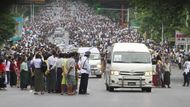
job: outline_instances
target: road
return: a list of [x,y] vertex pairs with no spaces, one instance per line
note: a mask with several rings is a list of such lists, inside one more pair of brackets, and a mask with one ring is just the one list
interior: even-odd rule
[[45,93],[45,95],[33,95],[33,93],[28,90],[24,91],[22,91],[16,88],[8,88],[7,91],[0,91],[0,107],[62,107],[60,106],[69,107],[188,107],[189,105],[190,87],[182,87],[182,83],[183,79],[182,74],[176,67],[172,67],[172,82],[171,87],[173,87],[169,89],[167,88],[153,88],[151,93],[141,92],[139,90],[133,89],[129,91],[130,90],[117,90],[114,92],[110,92],[106,91],[103,79],[91,78],[90,77],[89,83],[89,87],[88,91],[91,95],[82,95],[70,96],[64,95],[62,96],[58,94],[51,94]]

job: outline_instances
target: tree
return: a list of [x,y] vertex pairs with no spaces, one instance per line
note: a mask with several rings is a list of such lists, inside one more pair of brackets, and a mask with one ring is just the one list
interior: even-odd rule
[[133,0],[133,5],[137,7],[138,9],[138,21],[139,19],[141,23],[141,27],[140,30],[142,33],[147,32],[149,33],[147,34],[158,36],[155,38],[161,38],[161,33],[162,23],[164,26],[164,33],[166,37],[167,38],[174,37],[174,34],[175,30],[179,30],[184,32],[185,33],[190,33],[189,28],[189,15],[190,5],[189,0],[147,0]]
[[15,32],[15,22],[11,14],[10,13],[10,6],[14,3],[16,2],[13,0],[3,0],[2,2],[1,0],[0,9],[0,46],[7,40],[13,36]]

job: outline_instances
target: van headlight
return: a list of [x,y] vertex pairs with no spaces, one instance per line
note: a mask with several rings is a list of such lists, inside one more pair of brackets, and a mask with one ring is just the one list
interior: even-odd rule
[[101,68],[101,64],[97,64],[97,68],[101,69],[99,68]]
[[111,71],[111,75],[119,75],[119,71]]
[[145,76],[152,76],[152,72],[150,71],[146,71],[145,74]]

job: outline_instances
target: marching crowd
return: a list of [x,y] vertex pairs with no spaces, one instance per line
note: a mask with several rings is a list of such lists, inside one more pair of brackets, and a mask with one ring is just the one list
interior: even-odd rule
[[[141,42],[140,35],[134,29],[128,28],[123,28],[119,26],[119,24],[106,17],[101,15],[97,15],[95,11],[86,4],[80,1],[58,0],[55,2],[49,3],[47,7],[39,8],[39,10],[32,21],[24,25],[22,35],[23,39],[14,45],[5,48],[0,51],[0,89],[4,88],[8,85],[12,87],[16,86],[23,90],[27,89],[28,86],[35,91],[34,95],[40,94],[44,95],[44,92],[52,93],[56,93],[72,95],[76,94],[78,87],[79,86],[79,94],[87,94],[88,78],[90,72],[90,68],[89,64],[88,59],[90,52],[86,52],[82,58],[79,58],[79,54],[75,51],[71,51],[68,53],[64,53],[55,45],[49,42],[47,38],[53,35],[54,30],[58,27],[62,27],[69,32],[70,38],[69,42],[77,47],[84,46],[95,46],[99,48],[101,52],[105,52],[108,47],[114,43],[119,42]],[[156,72],[158,76],[157,85],[163,87],[168,86],[166,87],[170,88],[170,81],[171,69],[170,60],[172,64],[176,61],[178,61],[180,69],[184,67],[184,86],[187,84],[189,87],[189,80],[190,58],[188,58],[188,61],[182,61],[182,54],[174,51],[169,48],[168,45],[161,46],[153,43],[148,43],[146,44],[151,50],[151,52],[156,65]],[[78,72],[79,70],[81,75],[80,86],[78,83]]]
[[0,52],[0,89],[6,88],[9,84],[11,88],[12,87],[17,87],[23,90],[27,89],[29,85],[31,89],[35,91],[34,95],[40,94],[44,95],[44,92],[53,93],[58,93],[72,95],[76,94],[78,85],[78,71],[80,71],[81,76],[81,80],[79,90],[79,94],[87,94],[88,76],[90,72],[89,67],[88,58],[90,54],[89,52],[86,52],[79,62],[79,56],[76,50],[72,50],[68,53],[63,52],[55,45],[51,43],[45,38],[36,34],[30,27],[24,26],[23,31],[23,39],[15,44],[11,46],[5,46]]
[[112,20],[105,16],[96,14],[96,12],[89,6],[85,3],[82,2],[78,0],[73,1],[69,0],[58,0],[55,2],[53,2],[41,7],[35,16],[33,21],[30,23],[32,26],[31,30],[32,29],[38,34],[44,36],[42,37],[47,37],[52,36],[52,35],[54,31],[57,27],[61,27],[65,29],[65,31],[68,31],[70,36],[70,44],[74,44],[76,47],[85,46],[94,46],[99,47],[100,51],[104,51],[107,47],[116,42],[138,42],[140,39],[140,35],[134,29],[126,27],[124,28],[120,26],[118,22],[113,22]]
[[90,53],[91,52],[86,52],[84,56],[81,59],[79,64],[78,66],[79,57],[77,53],[76,52],[64,53],[59,53],[59,54],[54,51],[53,50],[50,54],[46,53],[42,53],[38,50],[32,58],[32,56],[28,56],[25,54],[20,55],[17,59],[17,57],[8,56],[5,60],[1,55],[0,62],[0,88],[6,88],[6,85],[10,84],[10,88],[15,86],[23,90],[27,89],[28,86],[35,91],[35,95],[39,95],[39,92],[43,95],[46,90],[49,93],[61,93],[62,95],[66,93],[66,91],[68,95],[72,95],[76,94],[76,92],[78,84],[78,73],[77,69],[81,71],[81,79],[79,91],[79,94],[87,94],[88,74],[89,76],[90,70],[88,60]]
[[180,71],[184,72],[182,74],[184,78],[183,86],[189,86],[190,76],[190,52],[186,53],[185,52],[184,50],[178,50],[169,48],[169,46],[165,44],[166,45],[154,45],[150,43],[148,45],[152,54],[152,59],[153,65],[157,66],[155,68],[156,73],[155,78],[153,76],[153,82],[155,82],[154,85],[159,87],[163,87],[163,88],[167,86],[168,88],[172,88],[170,86],[170,77],[172,73],[171,68],[171,66],[176,66],[177,64],[179,71]]
[[6,48],[0,52],[0,88],[6,88],[7,85],[11,85],[9,86],[12,87],[16,86],[22,90],[28,89],[28,86],[35,91],[35,95],[39,94],[39,91],[42,95],[46,91],[49,93],[61,93],[62,95],[67,92],[68,95],[72,95],[76,94],[76,92],[78,85],[78,71],[81,71],[81,79],[79,91],[79,94],[87,94],[88,76],[90,72],[90,66],[88,62],[88,58],[90,54],[89,52],[86,52],[84,56],[81,59],[79,64],[79,55],[76,51],[72,51],[68,53],[64,53],[60,51],[57,47],[52,44],[40,39],[40,38],[36,39],[32,39],[32,41],[26,45],[25,41],[30,41],[31,37],[27,35],[24,39],[17,44],[19,46],[12,46],[10,50],[7,46]]

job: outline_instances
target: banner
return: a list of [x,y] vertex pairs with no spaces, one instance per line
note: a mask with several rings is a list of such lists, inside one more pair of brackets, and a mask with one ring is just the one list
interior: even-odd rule
[[21,37],[22,35],[22,31],[24,19],[21,17],[14,17],[14,18],[16,22],[16,29],[15,27],[16,31],[15,36]]
[[190,35],[187,35],[181,32],[177,31],[175,33],[175,44],[178,45],[190,45]]
[[9,39],[12,41],[13,41],[13,43],[22,39],[22,31],[24,20],[22,17],[14,17],[14,19],[16,22],[15,31],[16,31],[13,37]]

